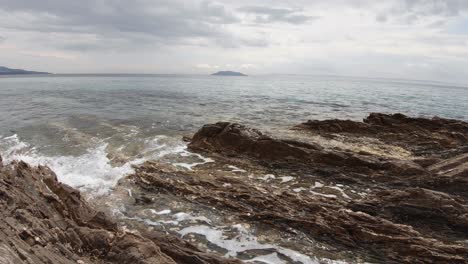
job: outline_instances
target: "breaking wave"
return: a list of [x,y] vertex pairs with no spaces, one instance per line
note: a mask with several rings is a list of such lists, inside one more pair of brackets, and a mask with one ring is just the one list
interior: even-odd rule
[[166,137],[162,136],[147,140],[143,152],[145,155],[137,157],[132,157],[125,161],[114,164],[110,158],[108,151],[108,143],[102,141],[87,150],[84,154],[76,156],[49,156],[39,153],[36,148],[23,141],[16,134],[8,137],[0,137],[0,153],[4,160],[4,163],[9,163],[15,160],[21,160],[33,165],[45,165],[51,168],[56,174],[60,181],[80,190],[88,195],[97,196],[108,194],[112,188],[123,177],[134,172],[133,165],[141,164],[147,160],[160,159],[169,155],[187,154],[186,146],[181,143],[174,143],[160,142]]

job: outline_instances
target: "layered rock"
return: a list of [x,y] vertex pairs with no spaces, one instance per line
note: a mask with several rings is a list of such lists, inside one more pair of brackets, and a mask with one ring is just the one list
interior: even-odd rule
[[231,157],[245,157],[254,159],[270,166],[285,169],[328,171],[328,174],[333,173],[338,175],[340,171],[354,172],[352,177],[356,179],[360,178],[369,179],[385,182],[391,182],[406,181],[412,177],[428,174],[427,170],[411,160],[399,160],[374,156],[364,153],[358,153],[335,149],[325,149],[316,143],[304,142],[289,139],[287,140],[274,138],[266,135],[257,130],[233,123],[219,122],[219,123],[203,126],[194,136],[188,147],[193,150],[219,154]]
[[361,211],[374,216],[379,216],[397,223],[411,226],[423,233],[429,234],[443,240],[457,239],[458,240],[464,240],[468,239],[468,207],[465,201],[449,194],[421,188],[406,188],[401,190],[395,189],[391,189],[377,192],[361,200],[350,203],[349,207],[356,211]]
[[[419,263],[465,263],[468,258],[467,232],[468,214],[468,204],[466,199],[468,163],[467,149],[468,143],[468,123],[458,120],[413,118],[402,115],[371,114],[364,122],[341,120],[309,121],[294,128],[299,133],[305,131],[311,134],[301,135],[298,140],[275,138],[239,124],[223,122],[204,126],[194,136],[189,145],[190,149],[215,158],[220,162],[238,162],[266,168],[272,173],[285,173],[298,175],[305,192],[296,193],[290,190],[280,190],[269,182],[259,186],[263,191],[258,195],[259,185],[253,185],[249,179],[238,181],[223,177],[211,177],[177,173],[158,170],[153,163],[144,165],[135,177],[145,180],[139,183],[147,188],[155,186],[183,196],[195,197],[196,201],[218,207],[240,215],[248,221],[265,223],[285,231],[291,229],[306,233],[311,238],[334,245],[340,245],[343,250],[351,248],[354,252],[363,252],[369,261]],[[314,183],[317,179],[345,184],[370,191],[368,195],[359,197],[329,198],[334,196],[315,192]],[[348,143],[356,146],[356,141],[362,145],[377,143],[376,147],[399,148],[409,152],[408,156],[393,157],[339,147]],[[316,136],[332,140],[341,140],[338,146],[331,147],[320,140],[305,140]],[[233,188],[221,188],[227,184]],[[311,181],[307,175],[314,175]]]
[[[211,176],[204,173],[186,173],[168,169],[156,163],[146,163],[138,169],[136,174],[130,177],[140,186],[150,192],[169,192],[194,202],[212,206],[231,215],[235,215],[254,224],[266,224],[283,232],[292,232],[296,230],[306,234],[311,238],[337,246],[343,250],[349,250],[366,255],[369,261],[388,262],[429,263],[435,261],[439,263],[464,263],[468,255],[468,247],[459,244],[434,238],[412,227],[409,221],[395,221],[389,213],[399,214],[403,218],[411,212],[413,217],[417,217],[416,209],[411,211],[411,201],[401,205],[394,203],[395,209],[387,214],[377,210],[385,200],[376,200],[376,204],[366,201],[352,206],[342,201],[325,198],[311,194],[297,194],[291,190],[278,191],[275,187],[267,183],[259,187],[248,181],[243,181],[235,178]],[[420,221],[431,222],[430,216],[442,208],[451,213],[439,220],[442,226],[449,217],[458,216],[445,224],[453,227],[460,236],[466,229],[466,209],[455,201],[448,199],[451,203],[443,203],[431,211],[431,203],[435,203],[435,197],[423,197],[419,200],[415,198],[412,202],[421,208],[420,215],[426,217]],[[445,208],[445,206],[458,206],[454,208]]]
[[78,191],[57,181],[57,177],[49,168],[41,166],[33,167],[23,162],[14,162],[5,166],[0,162],[0,222],[0,263],[150,263],[223,263],[228,261],[216,256],[205,253],[178,238],[155,232],[127,232],[119,227],[115,222],[102,213],[91,208]]
[[[214,212],[229,225],[244,222],[256,229],[270,230],[284,245],[301,244],[294,249],[305,255],[357,262],[386,263],[467,263],[468,255],[468,154],[467,150],[468,126],[466,122],[436,118],[431,119],[413,118],[402,115],[371,114],[364,122],[341,120],[309,121],[294,128],[291,137],[278,138],[239,124],[223,122],[203,126],[190,140],[189,150],[211,157],[215,162],[203,162],[181,169],[173,165],[150,161],[136,167],[135,173],[120,181],[116,189],[123,193],[128,201],[143,211],[155,204],[155,199],[165,196],[164,201],[177,200],[173,208],[209,208],[208,212]],[[152,227],[142,227],[145,221],[129,211],[119,221],[136,228],[131,232],[126,231],[107,216],[91,208],[75,189],[58,182],[55,174],[46,167],[32,167],[20,161],[4,166],[0,163],[0,214],[5,221],[0,222],[0,262],[11,263],[204,263],[238,263],[233,259],[225,259],[214,253],[207,253],[175,235],[169,227],[162,232]],[[297,262],[273,248],[266,248],[266,252],[276,252],[284,261]],[[227,254],[225,249],[213,247],[218,253]],[[240,257],[258,252],[254,249]],[[158,212],[150,216],[157,220]]]
[[236,123],[219,122],[215,124],[203,126],[194,136],[189,145],[189,149],[220,153],[224,155],[235,156],[246,155],[264,161],[270,161],[278,163],[305,164],[309,166],[313,164],[327,164],[339,166],[356,167],[381,167],[386,166],[378,160],[368,156],[337,151],[329,151],[316,144],[309,143],[292,140],[286,140],[273,138],[264,134],[256,129],[252,129]]
[[326,120],[322,121],[314,120],[310,120],[298,126],[299,129],[305,129],[316,133],[328,135],[336,133],[358,136],[374,137],[388,143],[401,146],[408,149],[416,155],[421,156],[449,157],[455,154],[460,154],[468,150],[468,123],[463,121],[439,118],[435,117],[431,119],[419,118],[413,118],[400,114],[393,114],[393,115],[377,113],[372,113],[361,122],[357,122],[348,120]]

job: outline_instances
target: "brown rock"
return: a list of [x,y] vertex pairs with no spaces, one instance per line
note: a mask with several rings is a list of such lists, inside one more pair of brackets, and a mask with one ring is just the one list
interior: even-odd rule
[[410,225],[414,227],[423,233],[443,239],[450,237],[456,237],[460,239],[468,239],[468,207],[464,201],[451,196],[448,194],[420,188],[407,188],[402,190],[392,189],[378,192],[362,200],[351,203],[350,207],[356,211],[361,211],[371,215],[383,217],[398,223]]
[[[179,196],[196,197],[197,202],[220,208],[254,223],[269,224],[280,230],[299,230],[314,239],[355,252],[364,252],[371,262],[424,263],[468,263],[468,246],[461,241],[467,241],[468,227],[467,179],[468,159],[465,149],[468,145],[468,122],[437,118],[429,119],[408,117],[401,114],[388,115],[373,113],[362,122],[342,120],[309,121],[297,127],[302,131],[310,131],[315,136],[351,144],[349,148],[331,147],[325,143],[322,147],[303,138],[310,133],[301,134],[298,141],[294,139],[285,140],[267,136],[257,130],[237,124],[222,122],[205,126],[195,134],[189,146],[194,151],[198,151],[218,158],[217,162],[228,162],[233,157],[255,166],[266,167],[272,173],[292,172],[306,189],[314,185],[314,181],[308,181],[306,176],[311,174],[324,180],[339,182],[370,192],[361,199],[322,199],[305,191],[295,195],[287,191],[280,192],[266,184],[261,185],[263,195],[256,195],[258,187],[250,186],[242,180],[223,183],[224,179],[198,175],[158,170],[154,164],[145,164],[135,173],[136,182],[148,190],[165,190]],[[372,148],[353,148],[356,143],[381,145],[383,150],[405,150],[402,155],[381,155]],[[223,184],[229,184],[229,189],[223,188]]]
[[[401,224],[386,217],[382,217],[377,213],[373,215],[355,210],[339,202],[308,194],[295,195],[291,192],[276,193],[268,184],[261,186],[266,190],[260,194],[257,187],[251,185],[247,182],[225,178],[216,178],[205,173],[197,174],[169,170],[163,166],[158,170],[158,164],[149,162],[137,168],[136,174],[131,176],[131,181],[142,187],[144,190],[157,192],[161,191],[184,197],[188,200],[196,199],[197,203],[216,207],[220,210],[232,215],[236,215],[253,224],[266,224],[284,232],[290,232],[295,229],[309,236],[313,239],[328,243],[343,250],[351,250],[355,252],[366,252],[368,258],[374,262],[427,263],[435,262],[442,263],[464,263],[468,255],[468,248],[451,242],[443,242],[416,230],[411,225]],[[431,202],[436,202],[437,197],[426,197],[422,196],[420,204],[421,208],[429,208]],[[447,209],[452,215],[456,215],[456,210]],[[455,201],[451,201],[453,206],[461,206]],[[227,183],[231,186],[227,189],[223,186]],[[462,223],[455,218],[453,223]],[[460,232],[465,226],[460,224]],[[408,209],[411,201],[408,201]],[[425,215],[429,218],[429,212]]]
[[296,127],[298,129],[302,129],[327,136],[334,133],[349,135],[371,137],[377,138],[387,143],[397,145],[409,150],[418,156],[449,157],[462,153],[468,145],[468,123],[458,120],[444,119],[436,117],[431,119],[421,118],[414,118],[408,117],[402,114],[395,114],[391,115],[378,113],[372,113],[362,122],[357,122],[349,120],[326,120],[322,121],[310,120]]
[[290,141],[277,140],[265,135],[258,130],[249,128],[239,124],[224,122],[220,122],[215,124],[203,126],[193,137],[189,147],[195,149],[218,152],[223,152],[224,154],[235,155],[246,153],[254,155],[259,158],[273,160],[288,158],[308,161],[310,158],[308,154],[313,150],[318,148],[318,146],[289,140]]
[[[188,247],[184,250],[180,249],[184,243],[174,238],[171,245],[165,236],[149,233],[147,237],[122,231],[117,225],[104,214],[93,209],[83,199],[78,191],[57,181],[57,177],[49,168],[41,166],[33,167],[23,162],[14,162],[0,169],[0,227],[0,263],[77,263],[78,260],[86,263],[194,263],[188,260],[190,255],[194,259],[203,259],[197,263],[234,263],[235,261],[225,260],[217,256],[201,252],[194,247]],[[161,250],[159,244],[163,245],[171,257]],[[174,260],[179,255],[180,259]]]
[[444,191],[463,196],[468,198],[468,153],[466,153],[440,162],[428,167],[428,169],[434,176],[427,180],[427,186],[435,189]]

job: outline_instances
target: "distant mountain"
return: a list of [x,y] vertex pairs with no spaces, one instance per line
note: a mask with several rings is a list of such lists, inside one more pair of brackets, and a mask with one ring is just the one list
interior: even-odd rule
[[220,71],[211,75],[218,76],[246,76],[248,75],[239,72],[229,71]]
[[9,75],[26,74],[49,74],[51,73],[44,72],[40,72],[30,71],[19,69],[11,69],[6,67],[0,66],[0,75]]

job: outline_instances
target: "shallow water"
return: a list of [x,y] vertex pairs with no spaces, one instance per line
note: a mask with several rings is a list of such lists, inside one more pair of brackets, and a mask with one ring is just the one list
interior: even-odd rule
[[[0,153],[6,162],[18,159],[34,164],[44,164],[49,166],[57,173],[59,180],[81,190],[89,198],[98,203],[103,194],[111,194],[118,180],[133,172],[132,165],[140,164],[147,160],[158,160],[168,163],[181,170],[190,170],[199,165],[214,161],[188,151],[181,137],[193,133],[204,124],[220,121],[240,122],[267,131],[285,131],[292,126],[310,119],[338,118],[360,120],[372,112],[400,112],[415,116],[436,116],[468,120],[468,88],[439,83],[393,80],[348,78],[342,77],[292,76],[223,77],[178,75],[151,76],[143,75],[110,75],[106,76],[80,75],[81,76],[0,77]],[[191,216],[185,219],[179,218],[192,211],[176,207],[169,209],[165,204],[149,219],[139,215],[139,208],[126,208],[134,213],[128,215],[118,210],[122,205],[118,199],[111,205],[124,216],[148,225],[160,225],[164,228],[179,227],[175,233],[190,239],[202,236],[206,243],[213,245],[227,256],[239,255],[248,261],[260,263],[279,263],[283,262],[315,263],[316,259],[274,244],[260,243],[252,233],[241,225],[223,226],[227,223],[211,224],[201,218],[195,219]],[[258,253],[243,257],[244,252],[232,246],[241,242]],[[324,185],[312,188],[296,187],[298,193],[309,189],[318,195],[325,195],[319,192]],[[277,179],[285,183],[294,181],[294,177],[284,176]],[[326,196],[346,195],[339,187],[331,187],[337,193]],[[391,149],[387,155],[406,155],[397,149]],[[236,242],[225,235],[226,231],[237,234]],[[242,168],[231,166],[230,171],[242,173]],[[341,145],[338,139],[328,144]],[[186,220],[192,224],[178,226]],[[214,216],[213,211],[205,215]],[[276,248],[272,252],[265,249]]]

